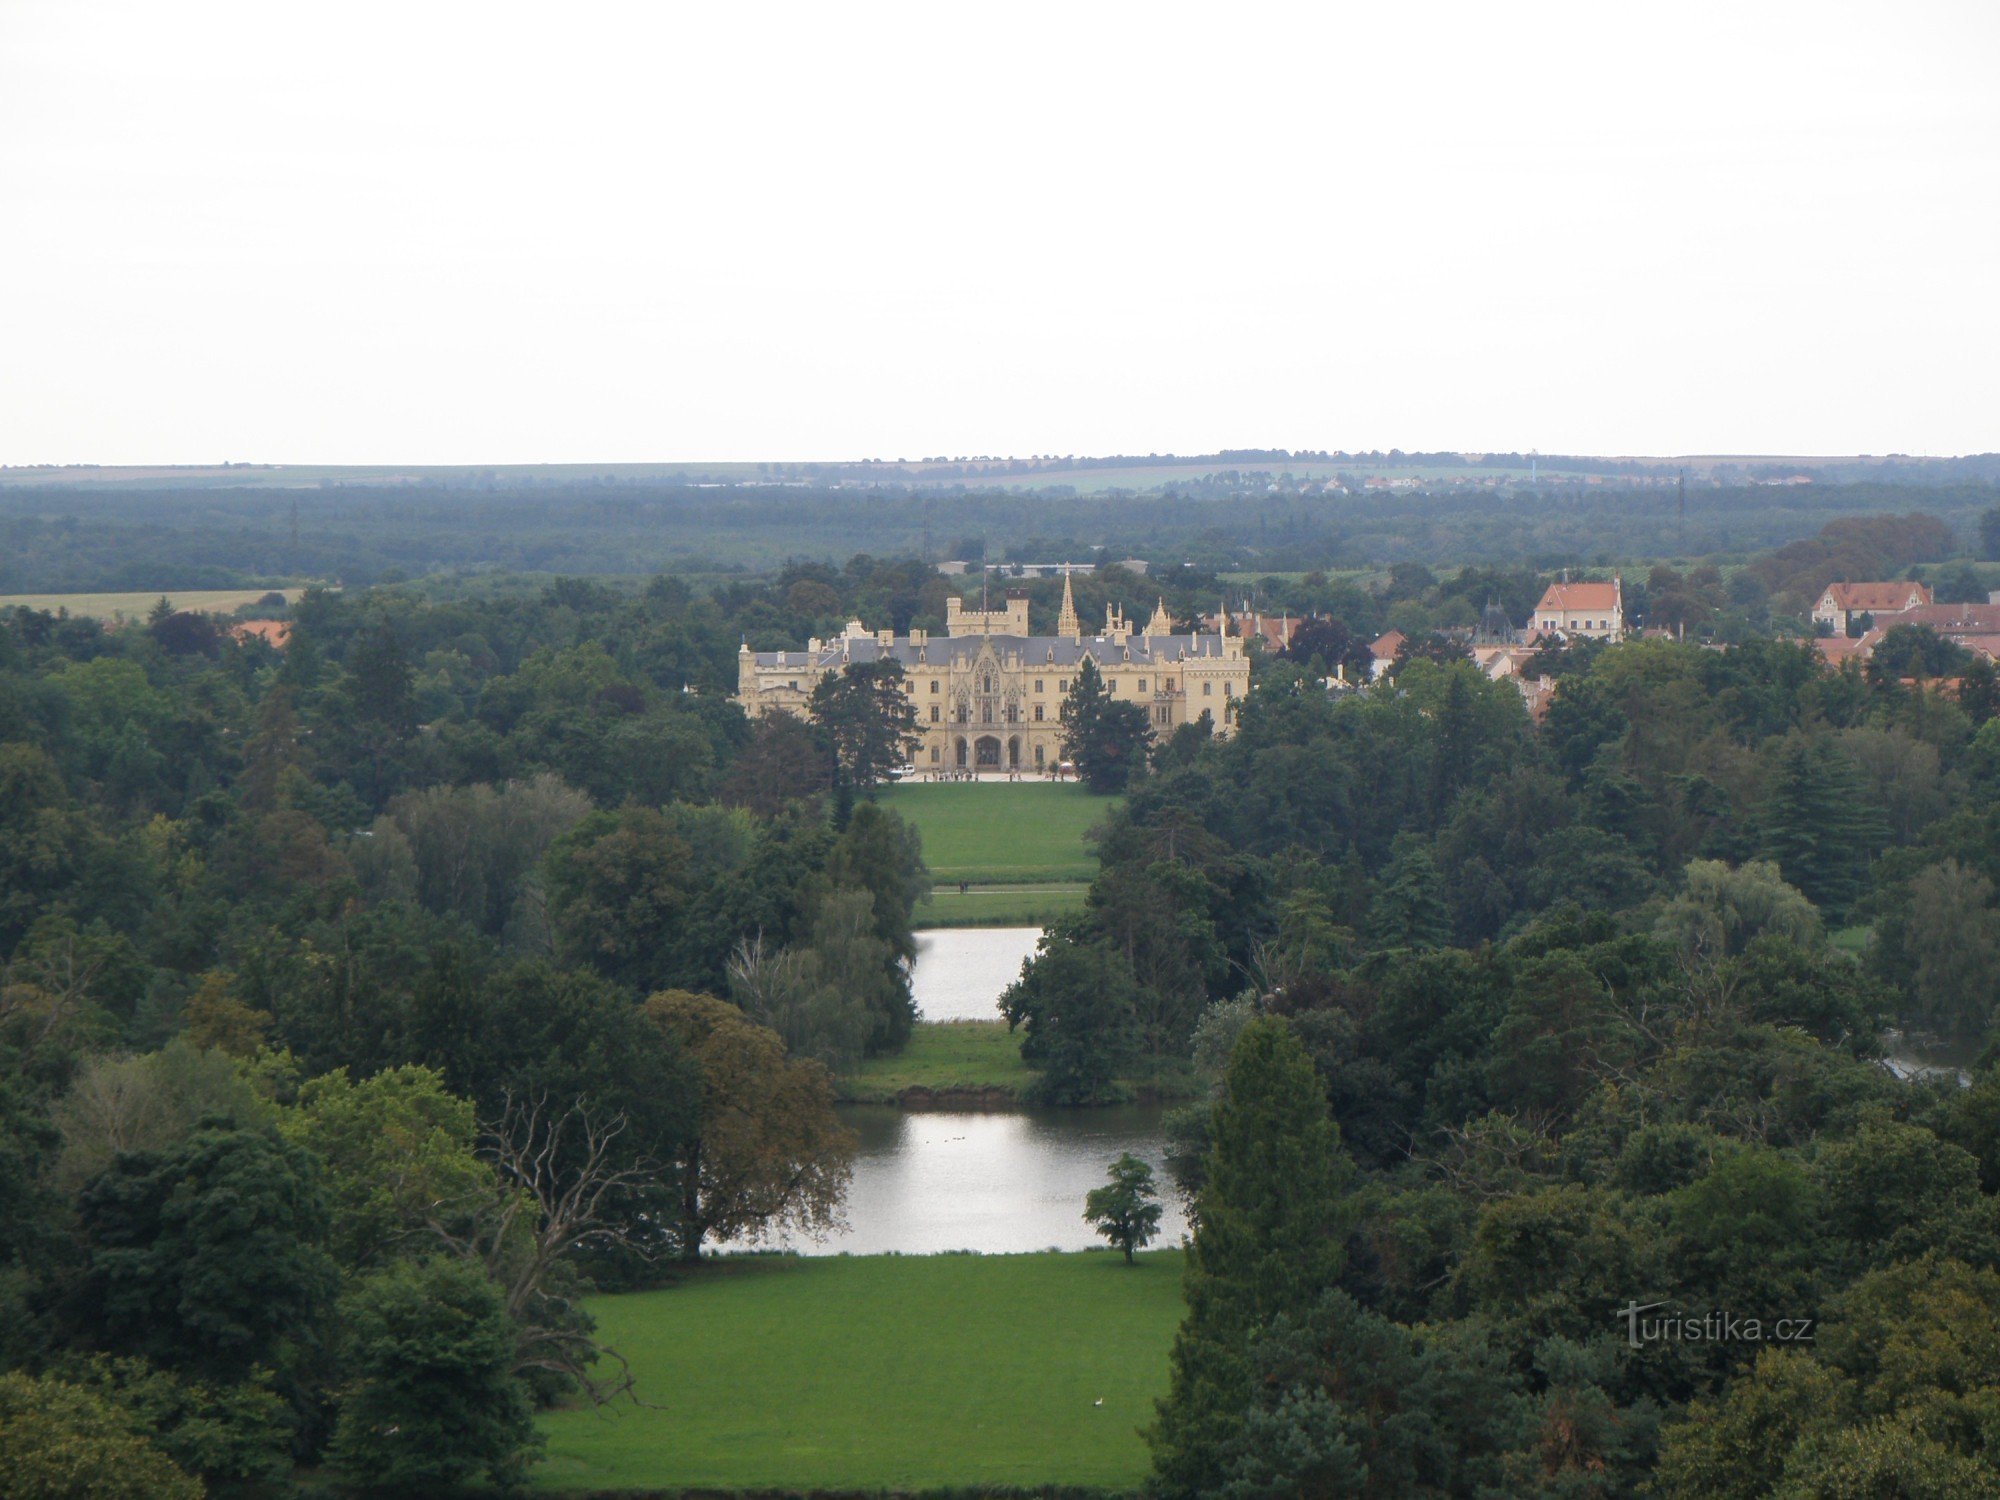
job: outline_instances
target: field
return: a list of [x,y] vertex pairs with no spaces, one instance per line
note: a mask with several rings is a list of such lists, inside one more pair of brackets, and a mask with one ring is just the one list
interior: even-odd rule
[[1089,887],[1080,881],[1026,886],[971,886],[962,894],[955,884],[940,886],[915,909],[914,925],[918,928],[946,927],[1042,925],[1055,918],[1082,910]]
[[[0,609],[19,607],[52,612],[66,609],[70,615],[112,621],[145,619],[163,595],[161,591],[139,591],[118,593],[0,595]],[[290,604],[305,592],[301,587],[274,590],[260,589],[167,591],[163,594],[176,609],[229,614],[241,606],[255,603],[271,592],[281,593]]]
[[850,1102],[896,1104],[906,1090],[921,1089],[932,1093],[977,1092],[1016,1094],[1035,1076],[1020,1057],[1021,1036],[999,1021],[918,1022],[908,1044],[900,1054],[867,1059],[856,1073],[836,1080],[841,1099]]
[[1075,783],[908,783],[883,789],[882,803],[916,824],[922,836],[925,859],[938,883],[1031,884],[1092,880],[1099,860],[1084,835],[1115,808],[1119,799],[1094,796]]
[[558,1411],[541,1419],[548,1446],[532,1482],[542,1490],[765,1487],[913,1490],[947,1486],[1068,1484],[1129,1491],[1147,1471],[1146,1450],[1137,1433],[1165,1388],[1169,1347],[1182,1312],[1180,1251],[1147,1252],[1131,1269],[1108,1251],[1062,1255],[825,1258],[753,1257],[723,1262],[673,1289],[595,1299],[589,1305],[603,1340],[630,1360],[645,1405]]

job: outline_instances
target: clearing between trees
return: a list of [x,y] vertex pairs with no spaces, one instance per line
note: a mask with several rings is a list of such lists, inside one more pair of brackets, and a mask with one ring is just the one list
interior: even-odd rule
[[673,1289],[592,1299],[602,1339],[630,1360],[643,1405],[560,1410],[540,1419],[548,1449],[532,1480],[541,1491],[703,1488],[890,1489],[1061,1484],[1128,1492],[1144,1479],[1149,1459],[1138,1433],[1167,1387],[1167,1355],[1183,1312],[1181,1251],[1142,1253],[1130,1268],[1115,1251],[1008,1256],[752,1257],[721,1260]]

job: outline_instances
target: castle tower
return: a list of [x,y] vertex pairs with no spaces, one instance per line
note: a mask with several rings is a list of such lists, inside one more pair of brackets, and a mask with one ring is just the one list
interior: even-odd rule
[[1082,632],[1080,622],[1075,609],[1070,573],[1066,569],[1064,573],[1063,595],[1056,632],[1058,636],[1065,637],[1073,640],[1081,638]]
[[1172,619],[1164,604],[1164,598],[1160,595],[1156,609],[1145,628],[1144,634],[1149,637],[1161,637],[1173,635],[1173,624]]

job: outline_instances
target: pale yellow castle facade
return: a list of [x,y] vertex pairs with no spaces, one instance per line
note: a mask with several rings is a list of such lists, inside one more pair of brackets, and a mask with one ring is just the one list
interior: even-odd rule
[[920,743],[914,760],[918,773],[967,770],[1047,771],[1062,760],[1062,706],[1085,659],[1095,663],[1112,698],[1141,705],[1156,739],[1207,714],[1214,734],[1227,736],[1249,686],[1249,663],[1242,640],[1224,634],[1176,633],[1162,601],[1143,630],[1133,628],[1118,610],[1108,607],[1103,633],[1087,636],[1079,624],[1067,576],[1056,635],[1030,635],[1026,595],[1010,594],[1000,609],[968,610],[956,596],[947,600],[947,634],[870,632],[857,619],[832,641],[811,640],[806,651],[752,652],[746,645],[739,654],[739,703],[752,718],[774,711],[806,716],[812,691],[822,677],[852,664],[892,658],[903,666],[905,690],[915,707]]

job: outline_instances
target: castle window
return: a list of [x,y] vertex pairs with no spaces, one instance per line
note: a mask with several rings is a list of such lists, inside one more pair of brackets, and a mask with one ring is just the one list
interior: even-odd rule
[[794,679],[788,681],[788,687],[793,690],[797,690],[799,686],[798,680]]
[[1042,704],[1036,704],[1034,707],[1034,720],[1037,722],[1042,722],[1044,718],[1044,709]]
[[930,721],[934,723],[939,722],[940,718],[940,708],[937,704],[930,707]]
[[1005,711],[1005,718],[1007,723],[1012,724],[1017,722],[1017,707],[1012,704],[1007,704]]
[[940,684],[938,680],[934,678],[930,681],[929,690],[932,694],[937,694],[940,690]]
[[1070,683],[1068,679],[1061,679],[1058,684],[1059,690],[1064,693],[1068,692],[1070,687]]
[[981,705],[981,722],[985,724],[989,724],[993,722],[992,707],[989,703]]
[[1034,691],[1039,694],[1045,691],[1045,684],[1043,679],[1036,679],[1035,684]]
[[981,683],[981,692],[990,694],[993,690],[993,684],[991,674],[982,674]]
[[1205,681],[1202,686],[1202,691],[1204,696],[1212,696],[1213,683]]
[[930,749],[930,759],[933,764],[937,763],[940,759],[940,747],[933,745]]
[[1137,687],[1137,691],[1142,694],[1146,692],[1148,688],[1147,679],[1138,679]]

